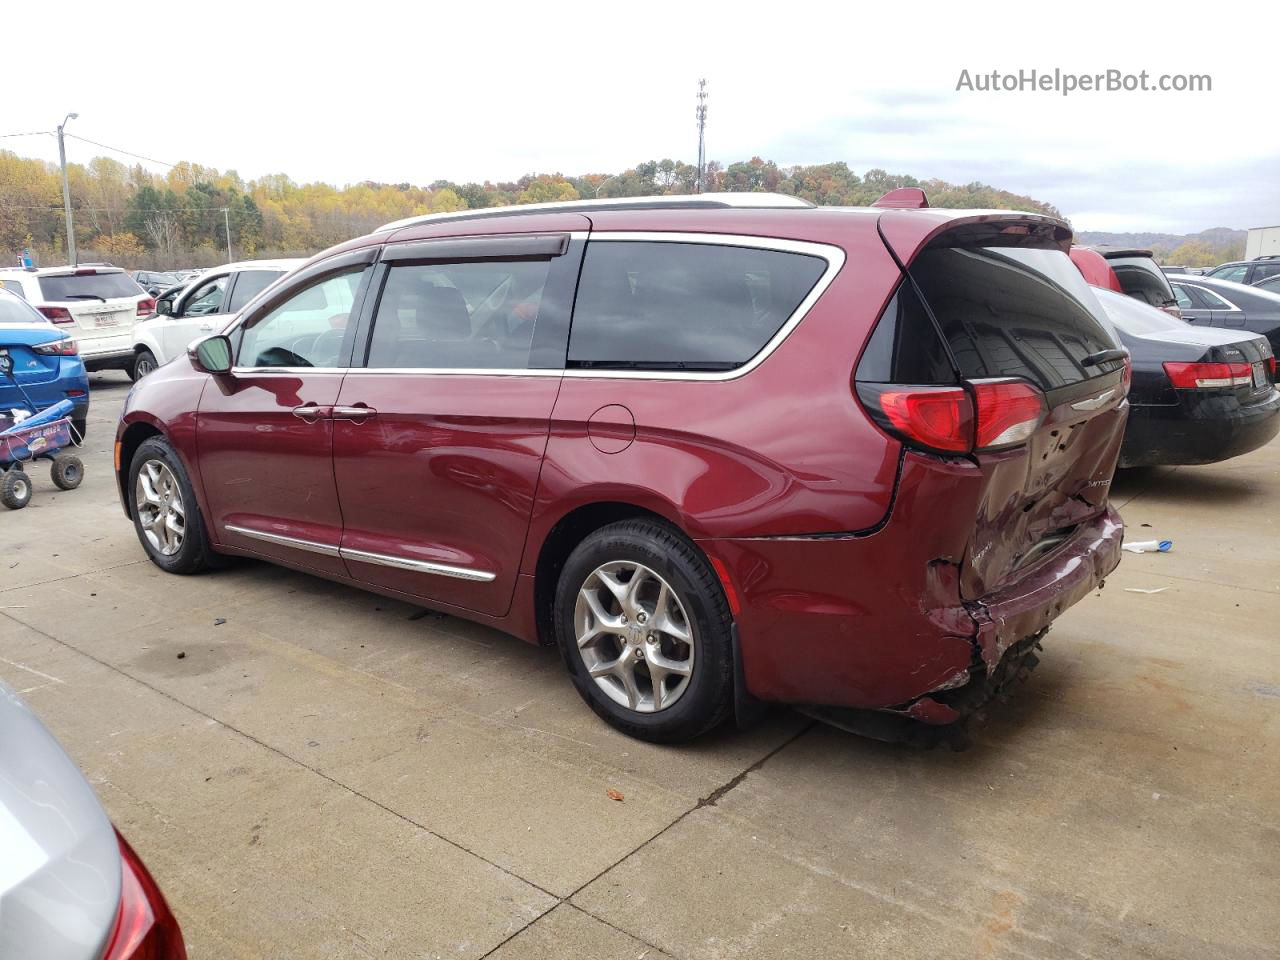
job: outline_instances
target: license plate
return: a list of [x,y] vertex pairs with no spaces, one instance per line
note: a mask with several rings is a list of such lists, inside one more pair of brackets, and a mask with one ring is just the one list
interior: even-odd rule
[[1253,384],[1255,388],[1261,388],[1268,385],[1268,380],[1264,364],[1260,362],[1252,363],[1252,374]]
[[94,317],[96,327],[114,326],[119,324],[119,313],[110,313],[108,314],[99,314]]

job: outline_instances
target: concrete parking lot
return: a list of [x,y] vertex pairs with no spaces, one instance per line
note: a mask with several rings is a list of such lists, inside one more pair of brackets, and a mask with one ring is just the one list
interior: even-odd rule
[[84,486],[63,494],[36,471],[36,499],[24,512],[0,512],[0,677],[19,690],[80,764],[115,821],[155,872],[185,930],[192,958],[830,958],[1256,958],[1280,956],[1280,661],[1273,632],[1280,621],[1280,443],[1222,466],[1149,470],[1119,479],[1113,492],[1135,539],[1174,539],[1169,555],[1128,555],[1101,592],[1066,613],[1047,637],[1041,665],[1015,701],[991,711],[964,752],[922,751],[860,739],[779,708],[747,731],[723,731],[686,748],[653,747],[613,733],[578,700],[553,650],[533,648],[485,628],[255,562],[194,579],[164,576],[146,560],[118,504],[110,468],[114,424],[129,385],[120,373],[95,374]]

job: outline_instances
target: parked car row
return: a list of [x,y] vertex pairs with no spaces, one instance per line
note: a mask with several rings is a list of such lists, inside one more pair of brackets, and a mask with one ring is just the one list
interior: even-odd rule
[[1155,266],[1151,251],[1072,247],[1071,259],[1095,291],[1133,363],[1133,380],[1130,390],[1130,413],[1119,465],[1134,466],[1213,463],[1249,452],[1272,440],[1280,429],[1280,392],[1275,391],[1276,353],[1280,348],[1280,297],[1242,284],[1197,276],[1163,275]]

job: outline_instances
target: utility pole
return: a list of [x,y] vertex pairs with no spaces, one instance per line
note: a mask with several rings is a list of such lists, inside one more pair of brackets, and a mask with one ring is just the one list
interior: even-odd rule
[[705,128],[707,113],[706,79],[699,79],[698,86],[696,115],[698,130],[697,179],[696,192],[700,193],[704,191],[705,169]]
[[226,234],[227,251],[228,263],[233,262],[231,240],[229,222],[229,208],[225,207],[221,209],[224,214],[224,222]]
[[67,239],[67,248],[70,265],[74,267],[78,265],[78,259],[75,240],[64,139],[64,127],[69,120],[78,119],[78,114],[73,112],[66,115],[62,123],[58,125],[56,131],[60,160]]

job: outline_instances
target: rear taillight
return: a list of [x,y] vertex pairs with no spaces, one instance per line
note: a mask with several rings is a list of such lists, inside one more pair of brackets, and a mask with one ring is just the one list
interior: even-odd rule
[[1023,442],[1031,436],[1040,424],[1046,410],[1046,402],[1042,392],[1024,381],[1009,380],[1005,381],[972,381],[977,410],[976,446],[979,450],[1014,445]]
[[1022,380],[977,380],[968,382],[969,390],[961,387],[910,386],[857,383],[858,394],[877,422],[884,428],[913,446],[934,452],[955,454],[1009,447],[1025,442],[1042,422],[1047,408],[1043,392]]
[[59,340],[34,346],[31,348],[34,353],[49,356],[73,356],[78,355],[78,347],[76,341],[70,338]]
[[1229,388],[1249,385],[1252,380],[1250,363],[1183,363],[1167,362],[1163,364],[1165,372],[1175,389],[1206,389]]
[[102,960],[186,960],[187,954],[180,929],[155,882],[127,842],[117,833],[122,863],[121,896],[116,918]]
[[937,452],[964,453],[971,448],[973,416],[972,400],[964,389],[957,387],[917,387],[871,384],[859,384],[859,394],[884,426],[911,444]]
[[1275,356],[1271,356],[1266,359],[1267,367],[1271,378],[1274,383],[1277,373],[1277,362]]
[[154,314],[157,301],[153,298],[145,298],[137,303],[137,316],[142,317]]
[[73,323],[74,321],[70,312],[67,308],[48,306],[41,306],[36,309],[52,322],[56,324]]

